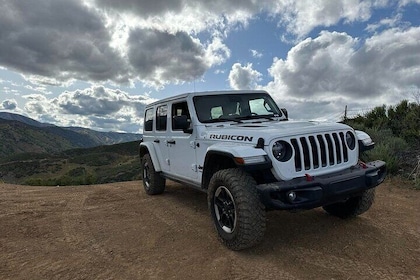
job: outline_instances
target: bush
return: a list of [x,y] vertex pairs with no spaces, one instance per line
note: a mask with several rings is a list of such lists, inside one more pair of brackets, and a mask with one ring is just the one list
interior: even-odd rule
[[[376,138],[381,140],[376,144],[374,149],[367,152],[362,158],[363,160],[370,161],[378,159],[385,161],[387,165],[387,170],[389,174],[396,175],[400,171],[401,167],[402,157],[403,153],[408,147],[407,143],[403,139],[393,136],[389,136],[382,138]],[[366,159],[364,158],[366,155]]]
[[345,123],[356,129],[364,131],[369,134],[376,144],[374,149],[363,154],[361,158],[364,162],[379,159],[386,162],[389,175],[402,174],[406,179],[415,166],[416,157],[419,157],[420,133],[420,105],[403,101],[395,107],[386,108],[385,105],[376,108],[364,116],[358,116],[352,119],[345,120]]
[[66,174],[71,177],[75,177],[82,176],[86,174],[86,169],[83,167],[79,167],[75,168],[71,170]]
[[89,185],[97,183],[97,180],[95,175],[87,172],[85,174],[78,176],[74,177],[74,176],[65,175],[60,177],[43,179],[41,178],[31,178],[24,181],[24,184],[28,185],[37,186],[59,186],[82,185]]
[[119,156],[117,154],[113,153],[99,153],[95,154],[91,154],[74,156],[74,157],[70,159],[69,163],[86,164],[92,166],[101,166],[111,164],[117,160]]

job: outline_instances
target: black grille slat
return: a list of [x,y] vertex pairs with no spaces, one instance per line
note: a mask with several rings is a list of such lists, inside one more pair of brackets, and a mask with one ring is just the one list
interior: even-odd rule
[[339,165],[349,161],[349,152],[346,143],[344,132],[334,132],[330,133],[320,134],[289,139],[294,150],[295,172],[324,168],[330,166]]
[[304,163],[304,168],[305,170],[309,170],[311,168],[310,153],[309,149],[308,144],[305,137],[301,137],[300,140],[301,145],[302,147]]
[[327,134],[325,136],[327,143],[327,152],[329,161],[329,165],[334,165],[334,147],[331,139],[331,135]]
[[295,158],[294,156],[295,162],[295,170],[299,172],[300,171],[302,170],[302,166],[301,162],[302,162],[300,154],[300,149],[296,139],[291,139],[291,142],[295,152]]
[[335,160],[336,158],[335,162],[336,164],[340,164],[342,161],[342,156],[341,152],[342,148],[340,144],[340,142],[337,134],[335,133],[333,133],[333,137],[335,146]]
[[313,168],[315,169],[319,168],[319,157],[320,155],[318,146],[314,136],[309,136],[309,140],[312,151],[313,163]]
[[318,142],[320,145],[320,149],[321,159],[322,167],[326,167],[328,165],[327,160],[327,155],[326,142],[325,138],[321,135],[317,135]]
[[342,143],[343,151],[344,162],[347,162],[348,160],[348,153],[345,140],[345,137],[343,132],[340,132],[340,138]]

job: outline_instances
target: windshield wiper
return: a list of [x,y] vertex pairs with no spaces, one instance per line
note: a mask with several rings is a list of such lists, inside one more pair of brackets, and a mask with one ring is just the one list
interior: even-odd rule
[[218,118],[216,119],[211,119],[203,121],[201,122],[204,123],[208,123],[225,122],[230,122],[243,123],[240,119],[236,118]]
[[244,116],[240,117],[241,120],[245,120],[258,119],[265,119],[273,121],[275,120],[274,117],[276,116],[272,115],[246,115],[248,116]]

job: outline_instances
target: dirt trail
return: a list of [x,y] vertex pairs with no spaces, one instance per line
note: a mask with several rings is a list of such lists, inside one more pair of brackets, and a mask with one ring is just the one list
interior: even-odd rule
[[375,204],[367,213],[353,220],[345,221],[331,216],[319,209],[296,213],[275,211],[268,213],[267,230],[264,242],[256,248],[239,252],[229,251],[218,242],[207,208],[205,194],[178,184],[170,182],[165,193],[158,196],[147,196],[142,189],[140,181],[101,185],[70,187],[35,187],[0,184],[0,279],[328,279],[420,279],[420,192],[394,187],[387,183],[379,187]]

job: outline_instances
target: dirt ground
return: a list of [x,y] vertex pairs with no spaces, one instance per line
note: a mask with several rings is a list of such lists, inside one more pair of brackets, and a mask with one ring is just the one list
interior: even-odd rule
[[259,247],[239,252],[230,251],[219,243],[211,221],[204,193],[170,182],[165,193],[158,196],[146,196],[139,181],[102,185],[69,187],[35,187],[0,184],[0,279],[329,279],[420,279],[420,191],[396,187],[387,182],[378,188],[376,202],[368,212],[357,218],[345,221],[327,214],[320,209],[295,213],[280,211],[268,212],[266,239]]

